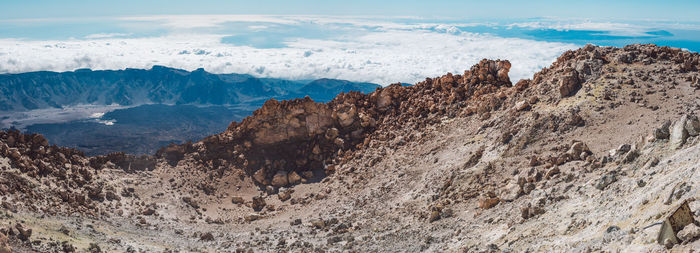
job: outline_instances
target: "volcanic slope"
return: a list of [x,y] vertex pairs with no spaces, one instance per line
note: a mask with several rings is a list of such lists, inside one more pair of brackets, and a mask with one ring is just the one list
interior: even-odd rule
[[700,55],[672,48],[641,44],[617,48],[588,46],[566,53],[529,80],[521,80],[512,85],[508,77],[510,62],[483,60],[462,75],[449,74],[406,87],[396,84],[368,94],[343,93],[325,105],[305,99],[278,102],[273,99],[240,123],[234,122],[226,131],[195,143],[165,147],[153,157],[136,158],[124,155],[86,157],[73,150],[50,147],[39,137],[10,132],[0,136],[3,167],[0,189],[3,195],[0,244],[21,251],[102,250],[106,251],[255,252],[419,252],[509,252],[666,251],[684,252],[700,247],[692,225],[686,225],[677,243],[656,243],[663,219],[686,200],[693,215],[699,220],[700,154],[700,77]]

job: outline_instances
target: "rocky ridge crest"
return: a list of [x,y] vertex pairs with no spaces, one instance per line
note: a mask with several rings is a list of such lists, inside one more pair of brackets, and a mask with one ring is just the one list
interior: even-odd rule
[[420,128],[444,115],[450,117],[486,112],[500,107],[505,94],[496,92],[512,85],[507,73],[511,66],[509,61],[484,60],[461,75],[448,74],[436,79],[428,79],[415,85],[404,87],[397,83],[368,94],[356,92],[342,93],[328,103],[316,103],[307,98],[279,102],[273,99],[269,100],[251,116],[238,123],[234,121],[224,133],[209,137],[195,144],[173,145],[160,150],[157,155],[173,164],[187,155],[192,155],[193,159],[214,170],[233,166],[245,169],[259,184],[280,187],[298,183],[303,179],[310,180],[312,176],[299,177],[311,173],[332,173],[335,164],[344,157],[344,152],[370,145],[372,133],[380,129],[394,129],[404,127]]

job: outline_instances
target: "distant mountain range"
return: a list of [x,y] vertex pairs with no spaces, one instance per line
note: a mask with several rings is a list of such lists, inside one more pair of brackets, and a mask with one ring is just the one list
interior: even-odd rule
[[[44,71],[15,74],[0,74],[0,126],[4,128],[17,127],[30,132],[41,133],[53,144],[78,148],[89,155],[104,154],[117,151],[139,154],[151,154],[164,145],[198,139],[221,132],[233,121],[238,121],[249,115],[267,100],[272,98],[283,100],[309,96],[316,101],[323,102],[329,101],[341,92],[358,91],[365,93],[373,92],[380,85],[369,83],[361,83],[331,79],[297,81],[269,78],[258,78],[244,74],[213,74],[200,69],[191,72],[183,70],[159,66],[155,66],[149,70],[141,69],[109,70],[92,71],[87,69],[61,73]],[[122,105],[111,109],[102,110],[103,114],[75,113],[86,109],[78,105],[105,106],[115,104]]]
[[269,98],[281,99],[302,98],[307,95],[317,101],[328,101],[341,92],[358,91],[367,93],[375,90],[379,85],[371,83],[362,83],[331,79],[321,79],[310,81],[297,81],[269,78],[258,78],[245,74],[215,74],[199,69],[192,72],[160,66],[155,66],[150,69],[101,70],[97,71],[83,69],[70,72],[50,72],[44,71],[15,74],[0,74],[0,111],[22,111],[47,108],[58,108],[79,104],[120,105],[162,104],[181,105],[185,104],[196,105],[223,105],[260,104]]

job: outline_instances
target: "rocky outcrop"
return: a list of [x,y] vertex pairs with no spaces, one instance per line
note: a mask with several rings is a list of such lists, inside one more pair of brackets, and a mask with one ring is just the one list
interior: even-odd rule
[[[0,162],[6,158],[11,168],[2,168],[2,175],[0,179],[0,195],[15,195],[14,203],[6,206],[21,207],[35,209],[35,203],[47,203],[60,208],[46,208],[45,213],[50,214],[80,212],[99,216],[99,204],[103,202],[119,201],[119,197],[112,188],[99,179],[99,169],[109,167],[117,169],[121,167],[133,170],[139,169],[144,162],[123,153],[100,157],[87,157],[81,152],[75,149],[60,147],[49,145],[47,140],[40,134],[23,134],[16,130],[11,131],[0,131]],[[156,162],[149,158],[143,158],[149,161],[148,165],[154,167]],[[126,165],[123,161],[136,161]],[[41,184],[51,186],[47,189]]]
[[[174,165],[187,156],[195,157],[206,167],[214,169],[235,165],[244,168],[258,184],[282,187],[302,181],[298,177],[308,171],[331,172],[336,158],[341,157],[345,151],[368,145],[371,141],[371,135],[376,129],[398,127],[406,121],[421,121],[424,125],[430,115],[449,115],[483,113],[501,106],[502,100],[492,95],[502,87],[509,87],[511,83],[507,73],[512,65],[507,61],[483,60],[462,75],[448,74],[439,78],[426,80],[413,86],[404,87],[397,83],[368,94],[356,92],[342,93],[327,104],[317,103],[308,98],[285,101],[268,100],[262,107],[240,123],[233,122],[224,133],[207,138],[198,143],[182,145],[173,145],[160,150],[156,155]],[[463,108],[469,100],[475,100],[468,109]]]
[[0,154],[4,157],[8,157],[11,161],[12,165],[17,168],[22,172],[32,176],[41,176],[52,175],[61,178],[67,177],[66,171],[71,170],[73,166],[84,168],[87,164],[87,160],[80,151],[73,149],[65,148],[54,146],[49,146],[48,142],[41,134],[21,134],[18,130],[12,131],[0,131]]
[[[310,179],[297,177],[308,171],[315,171],[317,175],[324,173],[332,173],[339,160],[350,158],[350,151],[369,146],[377,138],[393,138],[391,131],[409,126],[420,128],[440,121],[441,116],[450,118],[462,115],[477,115],[483,119],[488,119],[493,111],[503,109],[504,105],[521,113],[526,111],[539,101],[550,102],[577,95],[589,80],[604,78],[603,69],[606,64],[617,61],[621,64],[649,64],[657,61],[670,60],[677,64],[678,71],[694,68],[686,66],[687,62],[693,63],[699,56],[678,49],[648,45],[633,45],[620,49],[588,45],[578,50],[566,52],[550,67],[536,74],[532,80],[520,80],[513,90],[507,73],[512,65],[507,61],[483,60],[461,75],[448,74],[438,78],[429,78],[413,86],[391,85],[368,94],[356,92],[342,93],[326,104],[317,103],[308,98],[283,101],[269,100],[251,116],[239,123],[234,121],[225,132],[192,144],[174,145],[161,149],[155,156],[166,159],[171,166],[190,157],[206,170],[224,170],[232,166],[242,168],[260,185],[282,187]],[[575,108],[568,114],[532,115],[551,120],[537,119],[540,125],[520,126],[514,124],[513,130],[504,134],[503,141],[508,143],[512,152],[524,147],[532,138],[527,135],[542,131],[566,131],[586,124]],[[553,164],[576,160],[592,161],[579,154],[570,154],[553,158]],[[524,127],[530,130],[517,131]]]
[[686,141],[690,136],[698,136],[700,133],[700,121],[697,116],[693,115],[685,115],[672,124],[669,129],[670,133],[670,149],[677,149],[681,147]]

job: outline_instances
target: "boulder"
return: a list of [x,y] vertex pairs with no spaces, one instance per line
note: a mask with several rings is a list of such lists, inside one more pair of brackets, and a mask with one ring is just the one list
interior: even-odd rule
[[559,90],[561,97],[566,97],[574,95],[581,87],[581,83],[575,70],[571,69],[569,72],[563,75],[559,82]]
[[279,188],[279,187],[283,187],[287,186],[289,182],[288,179],[288,173],[285,171],[278,171],[273,177],[271,182],[272,186]]
[[379,94],[377,98],[377,108],[380,110],[385,110],[392,102],[392,98],[389,90],[387,89],[383,89]]
[[511,63],[508,61],[501,61],[496,64],[496,69],[497,73],[496,76],[498,81],[510,83],[510,80],[508,74],[511,67]]
[[303,178],[307,179],[311,179],[315,176],[314,175],[313,171],[307,170],[308,171],[303,171],[302,174]]
[[434,211],[431,211],[428,221],[431,222],[432,222],[436,221],[440,219],[440,212],[436,210],[432,210]]
[[190,206],[196,209],[198,209],[200,206],[198,202],[191,197],[187,196],[182,198],[183,202],[184,202]]
[[285,201],[290,199],[291,197],[291,191],[289,190],[285,190],[287,191],[283,191],[279,193],[278,192],[278,196],[279,200],[284,202]]
[[534,206],[530,203],[529,203],[525,206],[521,207],[520,212],[521,210],[521,217],[524,219],[528,219],[544,213],[544,209],[538,206]]
[[244,204],[245,202],[243,198],[239,196],[236,196],[232,197],[232,203],[235,204]]
[[18,233],[17,238],[18,238],[23,241],[28,241],[32,234],[32,229],[28,229],[24,228],[21,224],[17,223],[15,227],[17,229]]
[[611,172],[602,176],[596,183],[595,186],[595,188],[599,190],[603,190],[609,185],[617,181],[617,177],[616,174]]
[[518,198],[523,192],[521,186],[514,182],[512,182],[505,186],[502,190],[502,191],[500,195],[500,199],[504,201],[512,201]]
[[332,140],[336,138],[339,134],[339,130],[338,129],[333,127],[326,130],[325,136],[328,140]]
[[263,197],[259,196],[257,196],[252,198],[251,207],[252,207],[254,211],[261,211],[266,205],[266,203]]
[[336,113],[339,124],[343,127],[347,127],[351,125],[355,122],[355,120],[357,117],[357,111],[355,106],[353,105],[344,105],[339,107]]
[[631,149],[622,159],[622,162],[625,163],[629,163],[633,162],[636,158],[640,156],[639,152],[635,149]]
[[695,241],[696,240],[700,239],[700,227],[696,226],[696,225],[692,223],[687,225],[682,229],[682,230],[677,233],[677,236],[681,241],[686,243]]
[[246,215],[244,218],[245,221],[250,222],[261,219],[262,217],[263,216],[254,213],[252,214]]
[[585,143],[579,141],[575,141],[567,152],[567,153],[571,159],[572,160],[580,160],[583,153],[589,154],[591,152]]
[[296,171],[292,171],[292,172],[288,174],[288,183],[293,185],[296,184],[300,183],[302,178],[301,177]]
[[623,157],[623,155],[627,154],[631,149],[632,151],[632,146],[628,144],[622,144],[616,149],[610,150],[609,155],[612,158],[616,158]]
[[687,131],[689,136],[696,136],[700,135],[700,121],[697,116],[693,115],[686,115],[687,120],[685,126],[686,131]]
[[[71,244],[67,242],[69,241],[64,241],[61,243],[61,247],[63,251],[63,252],[67,253],[71,253],[76,251],[76,248]],[[0,251],[0,253],[5,253],[1,251]]]
[[265,177],[265,173],[264,169],[259,169],[253,174],[253,178],[257,183],[261,184],[265,184],[266,179]]
[[500,201],[500,199],[498,198],[487,198],[479,200],[479,207],[483,209],[489,209],[497,205]]
[[556,175],[561,173],[560,169],[559,168],[555,166],[546,172],[545,177],[546,179],[550,179],[554,177]]
[[677,149],[681,147],[685,142],[689,135],[686,128],[686,124],[688,120],[688,116],[683,116],[678,121],[674,122],[670,129],[670,149]]
[[155,209],[151,208],[148,208],[144,210],[143,209],[142,214],[144,215],[151,216],[149,215],[154,215],[156,213]]
[[322,219],[313,219],[315,220],[311,220],[310,222],[312,226],[313,227],[317,229],[323,229],[327,226],[326,222]]
[[660,140],[664,139],[668,139],[670,136],[670,127],[671,123],[670,121],[666,121],[661,127],[655,129],[654,131],[654,135],[655,139]]
[[526,101],[518,101],[514,106],[514,110],[517,111],[521,111],[528,110],[530,108],[530,104]]

